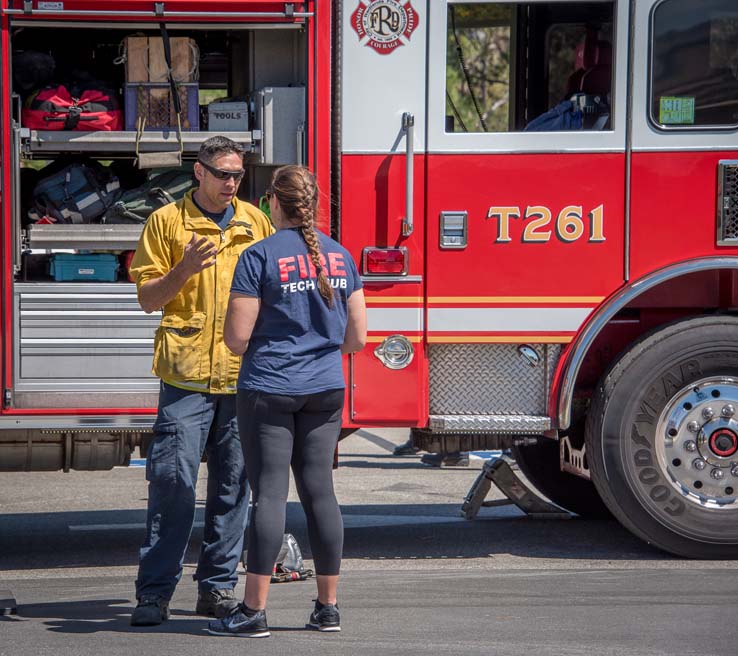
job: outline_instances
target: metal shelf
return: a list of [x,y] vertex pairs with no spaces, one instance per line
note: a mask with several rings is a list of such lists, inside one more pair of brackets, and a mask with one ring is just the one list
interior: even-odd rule
[[64,249],[87,250],[135,250],[143,228],[143,224],[113,224],[45,225],[30,225],[26,232],[26,247],[33,249]]
[[[28,130],[24,128],[20,131],[24,153],[35,153],[84,152],[131,153],[135,152],[136,142],[136,131],[97,131],[93,132]],[[184,153],[196,153],[204,140],[217,134],[227,137],[249,148],[260,136],[259,132],[224,132],[182,131]],[[145,131],[140,142],[140,152],[174,151],[180,149],[175,129],[165,131]]]

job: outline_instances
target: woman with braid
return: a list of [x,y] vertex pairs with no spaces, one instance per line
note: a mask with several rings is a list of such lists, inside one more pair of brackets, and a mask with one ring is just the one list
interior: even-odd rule
[[318,595],[307,626],[322,631],[341,631],[336,595],[343,543],[343,522],[333,488],[332,471],[333,457],[341,425],[345,386],[341,355],[362,350],[366,339],[366,313],[361,281],[352,257],[343,247],[315,228],[318,191],[313,175],[304,167],[286,166],[275,171],[267,196],[277,233],[246,250],[236,266],[224,329],[224,342],[235,354],[244,354],[238,385],[237,409],[239,430],[254,504],[248,529],[247,573],[245,599],[228,617],[208,623],[210,634],[252,637],[269,637],[265,609],[273,566],[283,541],[290,466],[307,520],[309,538],[315,565]]

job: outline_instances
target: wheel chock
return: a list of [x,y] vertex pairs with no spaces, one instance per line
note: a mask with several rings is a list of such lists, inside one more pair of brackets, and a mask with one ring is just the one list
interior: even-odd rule
[[[515,462],[507,456],[504,455],[487,460],[483,466],[482,470],[470,489],[462,505],[461,514],[467,520],[475,519],[481,506],[501,505],[505,503],[513,503],[530,516],[536,518],[567,519],[571,517],[570,513],[546,500],[520,479],[510,466]],[[510,501],[484,501],[493,483]]]

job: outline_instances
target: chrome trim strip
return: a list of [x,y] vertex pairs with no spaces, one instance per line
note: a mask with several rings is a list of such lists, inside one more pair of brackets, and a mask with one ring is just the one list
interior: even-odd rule
[[[459,156],[501,154],[524,154],[528,155],[541,154],[545,155],[574,153],[581,154],[593,154],[612,153],[621,154],[625,152],[625,147],[594,147],[590,142],[581,146],[544,148],[538,145],[529,148],[519,147],[507,147],[501,146],[495,149],[487,148],[477,148],[471,147],[462,151],[445,148],[428,149],[424,152],[429,155],[454,155]],[[377,155],[384,154],[388,156],[404,156],[404,153],[393,150],[344,150],[341,156],[346,157],[369,155]],[[596,134],[609,134],[612,132],[604,131]],[[521,133],[499,133],[503,134],[523,134]],[[578,136],[580,133],[570,133]]]
[[[225,23],[175,22],[167,25],[169,31],[184,30],[235,31],[246,30],[301,30],[305,28],[305,23],[243,23],[239,24]],[[12,20],[12,27],[35,27],[48,28],[57,27],[91,29],[100,27],[95,23],[88,21],[79,21],[36,19],[16,19]],[[105,25],[105,30],[123,30],[127,31],[144,29],[158,29],[158,24],[153,23],[149,26],[140,22],[110,22]]]
[[626,78],[626,88],[627,98],[625,123],[626,121],[625,166],[624,211],[624,248],[623,277],[626,282],[630,279],[630,255],[631,233],[631,188],[632,166],[633,136],[633,122],[634,102],[633,98],[634,76],[635,41],[635,0],[630,0],[629,11],[628,56]]
[[100,415],[90,416],[68,415],[20,416],[0,416],[0,429],[30,429],[51,430],[76,429],[83,430],[87,429],[125,431],[151,430],[156,416],[152,415]]
[[[672,145],[660,147],[650,145],[646,146],[634,146],[632,151],[636,153],[662,153],[683,152],[687,151],[692,152],[723,152],[730,153],[738,151],[738,146],[730,146],[720,145],[712,146],[701,144],[690,145],[682,141],[680,145]],[[719,137],[725,135],[714,135]],[[674,142],[672,137],[670,143]]]
[[527,434],[534,433],[542,433],[551,429],[551,419],[546,416],[514,415],[430,415],[429,420],[429,429],[434,432],[459,433],[494,433],[498,432]]
[[403,276],[372,276],[366,275],[361,277],[361,279],[364,284],[371,283],[380,283],[384,284],[391,283],[422,283],[423,277],[419,275]]
[[561,366],[560,385],[557,398],[550,398],[549,409],[556,408],[559,430],[565,430],[570,427],[571,408],[575,382],[584,358],[595,339],[608,322],[623,308],[640,295],[662,283],[680,276],[699,272],[720,269],[738,269],[738,257],[719,257],[686,261],[665,267],[650,274],[619,290],[589,317],[578,335],[564,354],[564,361]]
[[206,15],[225,18],[310,18],[314,17],[314,12],[297,12],[290,14],[283,12],[213,12],[209,12],[163,11],[160,15],[154,11],[149,12],[143,11],[119,11],[105,10],[101,11],[81,10],[47,10],[3,9],[1,14],[11,16],[15,15],[26,16],[32,15],[51,16],[83,16],[98,17],[103,16],[142,17],[160,20],[164,18],[201,18]]
[[350,418],[353,422],[356,416],[355,405],[355,376],[354,353],[350,353],[348,357],[349,377],[349,396]]

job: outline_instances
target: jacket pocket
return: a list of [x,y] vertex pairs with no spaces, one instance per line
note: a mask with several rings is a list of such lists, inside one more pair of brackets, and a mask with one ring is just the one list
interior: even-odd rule
[[204,312],[183,312],[176,314],[167,314],[163,316],[156,335],[155,345],[154,368],[156,375],[165,380],[190,380],[197,381],[202,379],[202,362],[206,354],[203,353],[204,344],[203,335],[206,316]]
[[235,384],[238,379],[239,378],[242,360],[242,356],[233,354],[230,350],[227,350],[228,358],[228,379],[229,383]]

